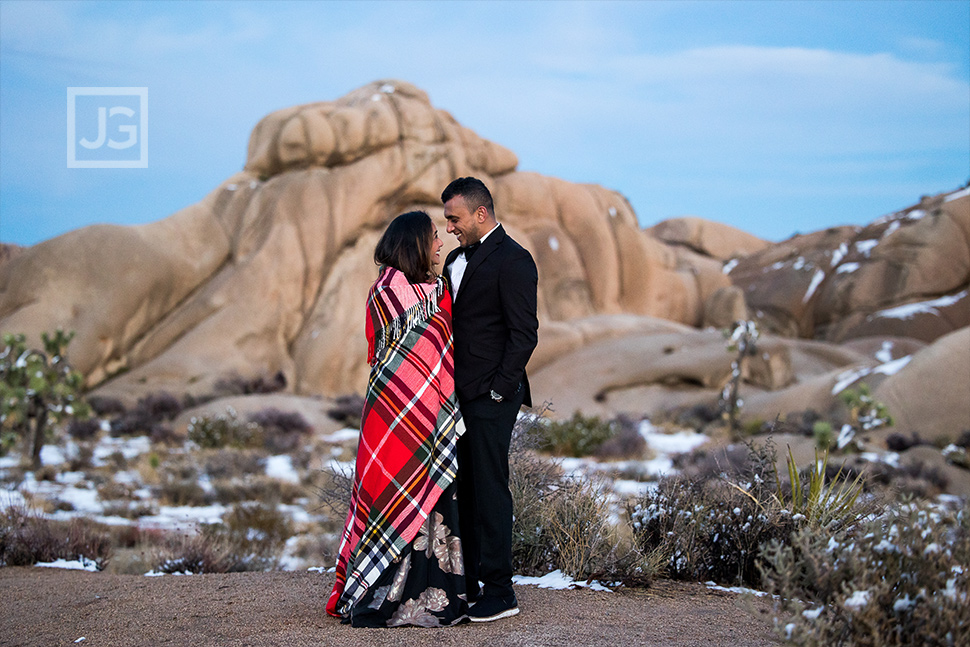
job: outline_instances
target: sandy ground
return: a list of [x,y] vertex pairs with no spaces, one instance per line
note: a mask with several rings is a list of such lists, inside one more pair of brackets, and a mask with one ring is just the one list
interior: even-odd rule
[[79,644],[85,647],[184,646],[284,647],[311,646],[372,647],[408,645],[513,647],[568,646],[584,645],[682,647],[734,646],[757,647],[783,644],[774,637],[766,620],[747,610],[738,595],[709,590],[704,585],[659,581],[648,589],[607,593],[584,590],[550,590],[527,586],[516,587],[522,613],[508,620],[442,629],[352,629],[325,615],[323,607],[334,576],[314,573],[251,573],[148,577],[32,567],[0,568],[0,646],[54,647]]

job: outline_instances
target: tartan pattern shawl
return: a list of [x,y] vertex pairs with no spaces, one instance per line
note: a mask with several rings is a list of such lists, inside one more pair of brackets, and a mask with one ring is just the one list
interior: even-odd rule
[[451,316],[451,299],[442,278],[431,284],[410,284],[403,273],[393,268],[384,268],[369,292],[367,308],[368,359],[371,368],[363,412],[351,502],[340,545],[336,569],[336,581],[326,607],[328,614],[343,618],[385,570],[413,540],[445,488],[455,479],[457,466],[455,443],[464,431],[454,387],[453,342]]

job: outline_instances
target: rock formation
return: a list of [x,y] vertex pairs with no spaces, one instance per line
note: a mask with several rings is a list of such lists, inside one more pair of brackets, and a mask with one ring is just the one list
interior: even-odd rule
[[[628,202],[617,191],[518,171],[516,154],[471,132],[408,83],[379,80],[336,100],[283,109],[264,117],[252,132],[245,167],[198,203],[147,226],[90,226],[6,255],[0,262],[0,332],[24,332],[36,343],[41,332],[60,328],[77,331],[69,355],[96,393],[131,400],[153,391],[203,395],[231,375],[251,379],[283,373],[289,394],[332,397],[362,391],[366,380],[363,299],[376,273],[371,252],[387,221],[408,209],[426,209],[444,232],[439,193],[455,176],[476,175],[492,189],[500,222],[535,256],[539,269],[540,344],[530,365],[536,397],[553,401],[557,411],[652,414],[715,399],[730,374],[731,356],[718,329],[750,315],[770,334],[743,368],[751,409],[761,415],[832,406],[832,387],[846,370],[879,367],[887,338],[916,353],[894,382],[933,380],[934,364],[917,358],[948,354],[966,374],[970,363],[952,349],[965,339],[952,331],[970,325],[970,195],[965,191],[933,198],[862,228],[836,228],[773,244],[726,226],[693,218],[672,219],[642,231]],[[906,385],[895,390],[886,380],[886,397],[906,408]],[[958,405],[941,425],[952,432],[965,412]],[[858,346],[826,344],[857,339]],[[907,420],[921,421],[918,407]]]

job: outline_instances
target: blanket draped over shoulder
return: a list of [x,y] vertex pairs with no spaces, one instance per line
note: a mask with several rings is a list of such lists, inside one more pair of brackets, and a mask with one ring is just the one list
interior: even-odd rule
[[368,360],[371,366],[362,418],[351,503],[341,541],[336,569],[336,582],[327,605],[327,613],[343,618],[394,559],[412,542],[445,488],[455,480],[457,466],[455,443],[464,430],[454,389],[451,299],[441,278],[431,284],[413,284],[397,269],[384,268],[368,294],[367,313]]

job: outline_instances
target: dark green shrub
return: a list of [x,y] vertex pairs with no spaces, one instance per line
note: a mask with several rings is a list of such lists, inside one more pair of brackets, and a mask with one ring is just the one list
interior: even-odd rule
[[542,440],[538,449],[560,456],[575,457],[590,456],[606,442],[615,436],[617,432],[616,425],[594,416],[584,416],[577,411],[569,420],[561,421],[552,421],[538,428]]

